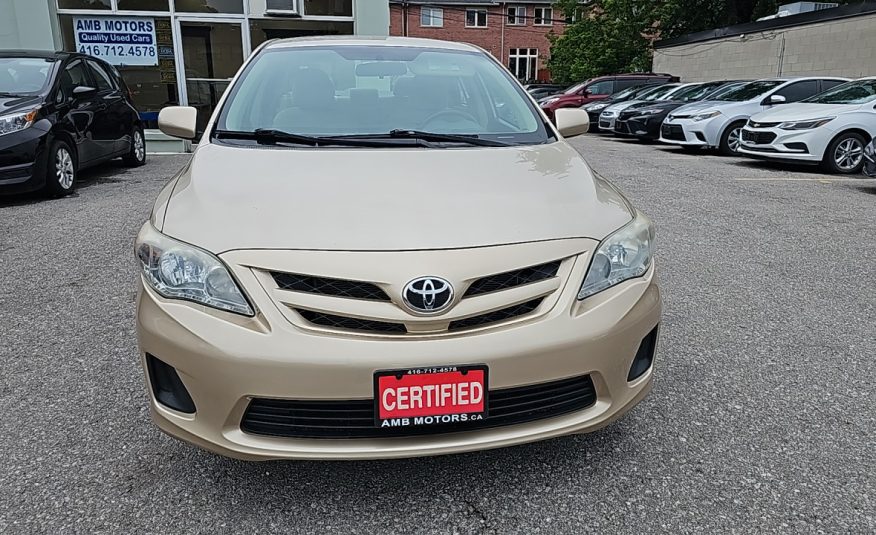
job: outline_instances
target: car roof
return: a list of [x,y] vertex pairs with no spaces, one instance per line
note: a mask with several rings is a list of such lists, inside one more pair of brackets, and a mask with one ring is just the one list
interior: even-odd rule
[[274,40],[266,44],[266,49],[303,47],[310,46],[338,45],[349,46],[400,46],[451,50],[477,52],[485,52],[481,48],[465,43],[451,42],[442,40],[404,37],[377,37],[355,36],[308,36],[304,37],[288,38]]
[[57,51],[31,50],[25,49],[9,49],[5,50],[0,50],[0,57],[23,57],[32,58],[53,59],[57,60],[64,59],[70,56],[71,54],[67,52]]

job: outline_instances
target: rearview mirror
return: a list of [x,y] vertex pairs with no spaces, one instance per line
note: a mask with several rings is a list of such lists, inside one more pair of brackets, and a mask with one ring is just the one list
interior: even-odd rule
[[196,131],[197,111],[194,107],[182,106],[169,106],[160,110],[158,121],[159,129],[165,134],[174,137],[190,140],[196,136]]
[[774,94],[769,97],[767,103],[770,104],[780,104],[788,102],[785,96]]
[[356,66],[356,75],[362,77],[375,77],[402,76],[406,75],[408,71],[406,64],[402,62],[386,61],[376,61],[372,62],[362,63]]
[[96,88],[88,86],[78,86],[74,88],[72,93],[74,98],[81,98],[89,96],[95,93],[97,90]]
[[589,115],[586,111],[579,108],[563,108],[555,111],[554,114],[557,128],[562,136],[567,138],[586,133],[589,129]]

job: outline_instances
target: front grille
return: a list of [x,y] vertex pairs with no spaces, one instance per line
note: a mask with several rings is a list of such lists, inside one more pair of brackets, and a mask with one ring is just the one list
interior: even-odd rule
[[686,137],[684,133],[683,128],[679,125],[662,124],[661,133],[663,138],[671,140],[686,141]]
[[[367,333],[388,334],[406,334],[408,331],[403,323],[397,323],[335,315],[303,309],[295,309],[305,320],[315,325],[335,329]],[[523,316],[536,310],[544,298],[540,298],[506,308],[451,322],[447,331],[456,331],[485,326]]]
[[611,128],[611,124],[610,121],[606,121],[600,120],[599,123],[599,127],[605,129],[609,129]]
[[336,279],[291,273],[271,272],[272,277],[281,289],[299,292],[341,297],[381,301],[390,301],[389,296],[380,288],[372,283],[366,282]]
[[770,144],[776,139],[777,135],[771,132],[754,132],[747,130],[742,130],[742,140],[761,145]]
[[407,332],[406,327],[401,323],[384,322],[329,314],[303,309],[295,309],[305,320],[316,325],[337,329],[353,331],[380,333],[403,334]]
[[455,331],[483,326],[519,317],[533,312],[541,303],[544,298],[540,298],[488,313],[460,320],[452,321],[449,327],[449,331]]
[[490,293],[552,278],[556,276],[562,261],[558,260],[540,265],[532,266],[521,269],[488,276],[474,281],[465,292],[464,297],[468,297]]
[[623,134],[627,134],[631,133],[629,128],[628,121],[619,119],[615,122],[614,131],[617,133]]
[[753,128],[773,128],[777,126],[782,123],[776,122],[757,122],[749,120],[747,124]]
[[280,437],[333,439],[395,437],[458,432],[518,424],[558,416],[590,407],[595,403],[597,397],[591,377],[586,375],[544,383],[489,391],[488,404],[489,415],[484,420],[455,424],[409,428],[378,428],[374,426],[374,404],[373,399],[316,401],[312,400],[252,399],[241,421],[241,429],[247,433]]

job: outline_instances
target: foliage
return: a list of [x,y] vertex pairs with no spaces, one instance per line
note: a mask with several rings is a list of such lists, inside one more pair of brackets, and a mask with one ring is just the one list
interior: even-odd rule
[[[775,13],[779,4],[790,3],[782,0],[590,0],[583,8],[578,0],[557,0],[556,7],[564,13],[579,13],[573,23],[566,26],[563,36],[552,35],[551,57],[548,64],[556,83],[571,83],[602,74],[650,70],[652,46],[655,40],[675,37],[680,35],[747,22]],[[861,0],[832,0],[841,3],[850,3]]]

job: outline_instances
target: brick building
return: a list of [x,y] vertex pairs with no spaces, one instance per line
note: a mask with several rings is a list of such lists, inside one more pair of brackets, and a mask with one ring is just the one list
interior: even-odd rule
[[390,0],[390,35],[439,39],[474,44],[488,51],[505,65],[520,79],[525,81],[538,80],[546,81],[550,79],[550,74],[546,67],[550,52],[549,33],[562,34],[566,24],[565,15],[552,6],[553,0],[533,0],[514,2],[491,0]]

